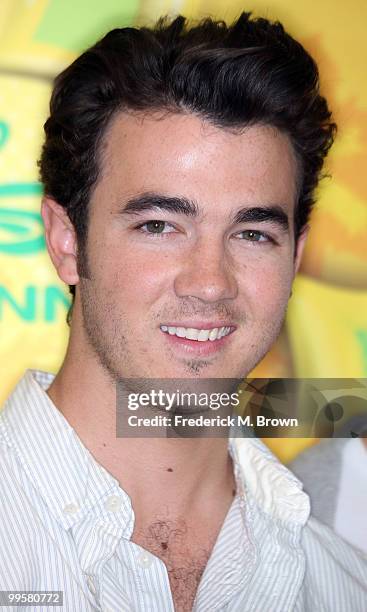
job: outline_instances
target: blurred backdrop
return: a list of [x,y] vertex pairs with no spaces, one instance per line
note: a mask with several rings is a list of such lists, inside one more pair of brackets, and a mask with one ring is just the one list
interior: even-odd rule
[[[289,306],[286,323],[278,342],[253,374],[260,377],[367,377],[367,166],[366,43],[367,3],[363,0],[344,2],[308,0],[252,0],[244,2],[235,0],[60,0],[0,0],[0,378],[0,405],[27,367],[57,371],[66,346],[68,331],[65,321],[69,300],[68,293],[54,272],[45,249],[42,221],[39,213],[42,189],[38,181],[37,165],[53,77],[67,65],[83,50],[111,28],[153,22],[163,14],[175,15],[179,13],[195,19],[207,15],[231,21],[243,10],[280,21],[314,56],[320,67],[322,89],[332,107],[339,130],[337,142],[328,160],[327,169],[332,178],[325,178],[320,186],[303,263]],[[285,461],[314,440],[270,440],[269,445]]]

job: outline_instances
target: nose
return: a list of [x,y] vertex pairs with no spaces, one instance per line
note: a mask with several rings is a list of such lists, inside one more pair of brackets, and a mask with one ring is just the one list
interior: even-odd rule
[[235,299],[238,294],[238,287],[229,255],[225,251],[222,239],[212,239],[202,240],[194,245],[189,254],[185,253],[185,257],[180,270],[175,278],[174,286],[175,292],[178,297],[194,297],[199,299],[204,302],[213,303],[227,299]]

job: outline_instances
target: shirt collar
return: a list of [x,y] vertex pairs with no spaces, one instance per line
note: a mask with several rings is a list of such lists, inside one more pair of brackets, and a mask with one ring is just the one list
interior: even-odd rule
[[260,509],[276,520],[285,523],[296,524],[301,526],[306,523],[310,514],[310,501],[308,496],[302,489],[303,485],[290,470],[284,466],[261,440],[252,437],[236,438],[231,439],[232,455],[245,491],[245,497],[250,494]]
[[[14,449],[33,484],[39,491],[56,519],[67,529],[83,518],[95,504],[112,494],[121,493],[118,482],[96,461],[59,410],[54,405],[46,392],[54,377],[51,373],[28,370],[7,401],[1,414],[0,424],[6,443]],[[302,484],[271,452],[260,440],[252,437],[242,438],[235,437],[229,440],[230,450],[234,463],[237,485],[243,489],[245,496],[250,495],[261,510],[280,522],[304,525],[310,513],[309,497],[302,491]],[[129,496],[125,493],[122,502],[131,517],[132,510]]]

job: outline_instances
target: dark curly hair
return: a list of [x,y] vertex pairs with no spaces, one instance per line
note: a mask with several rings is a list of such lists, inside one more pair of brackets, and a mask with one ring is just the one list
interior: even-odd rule
[[[282,24],[262,18],[251,18],[251,13],[244,13],[231,25],[208,18],[190,26],[182,15],[174,19],[161,18],[153,28],[124,28],[112,30],[79,57],[56,78],[50,104],[50,115],[44,126],[46,138],[39,163],[41,179],[45,192],[65,208],[75,228],[78,241],[78,260],[85,255],[88,221],[88,204],[92,190],[98,179],[100,142],[113,115],[125,109],[147,111],[192,112],[220,128],[239,128],[258,123],[272,125],[287,134],[293,146],[299,166],[298,181],[299,187],[295,213],[295,233],[297,238],[309,218],[324,159],[333,141],[336,128],[324,97],[320,96],[318,69],[313,59],[298,42],[285,32]],[[69,287],[73,296],[75,288]]]

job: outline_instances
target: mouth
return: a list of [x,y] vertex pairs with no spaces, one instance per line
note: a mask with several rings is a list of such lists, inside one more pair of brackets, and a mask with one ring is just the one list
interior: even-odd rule
[[172,345],[181,348],[187,352],[203,355],[208,355],[213,353],[224,347],[228,342],[236,327],[228,323],[218,322],[214,324],[200,323],[195,326],[171,325],[172,324],[160,325],[160,329],[166,337],[168,342]]
[[161,325],[160,328],[163,332],[175,337],[182,338],[199,342],[204,342],[208,341],[213,342],[222,338],[230,334],[234,330],[234,326],[225,326],[206,328],[208,329],[190,327]]

